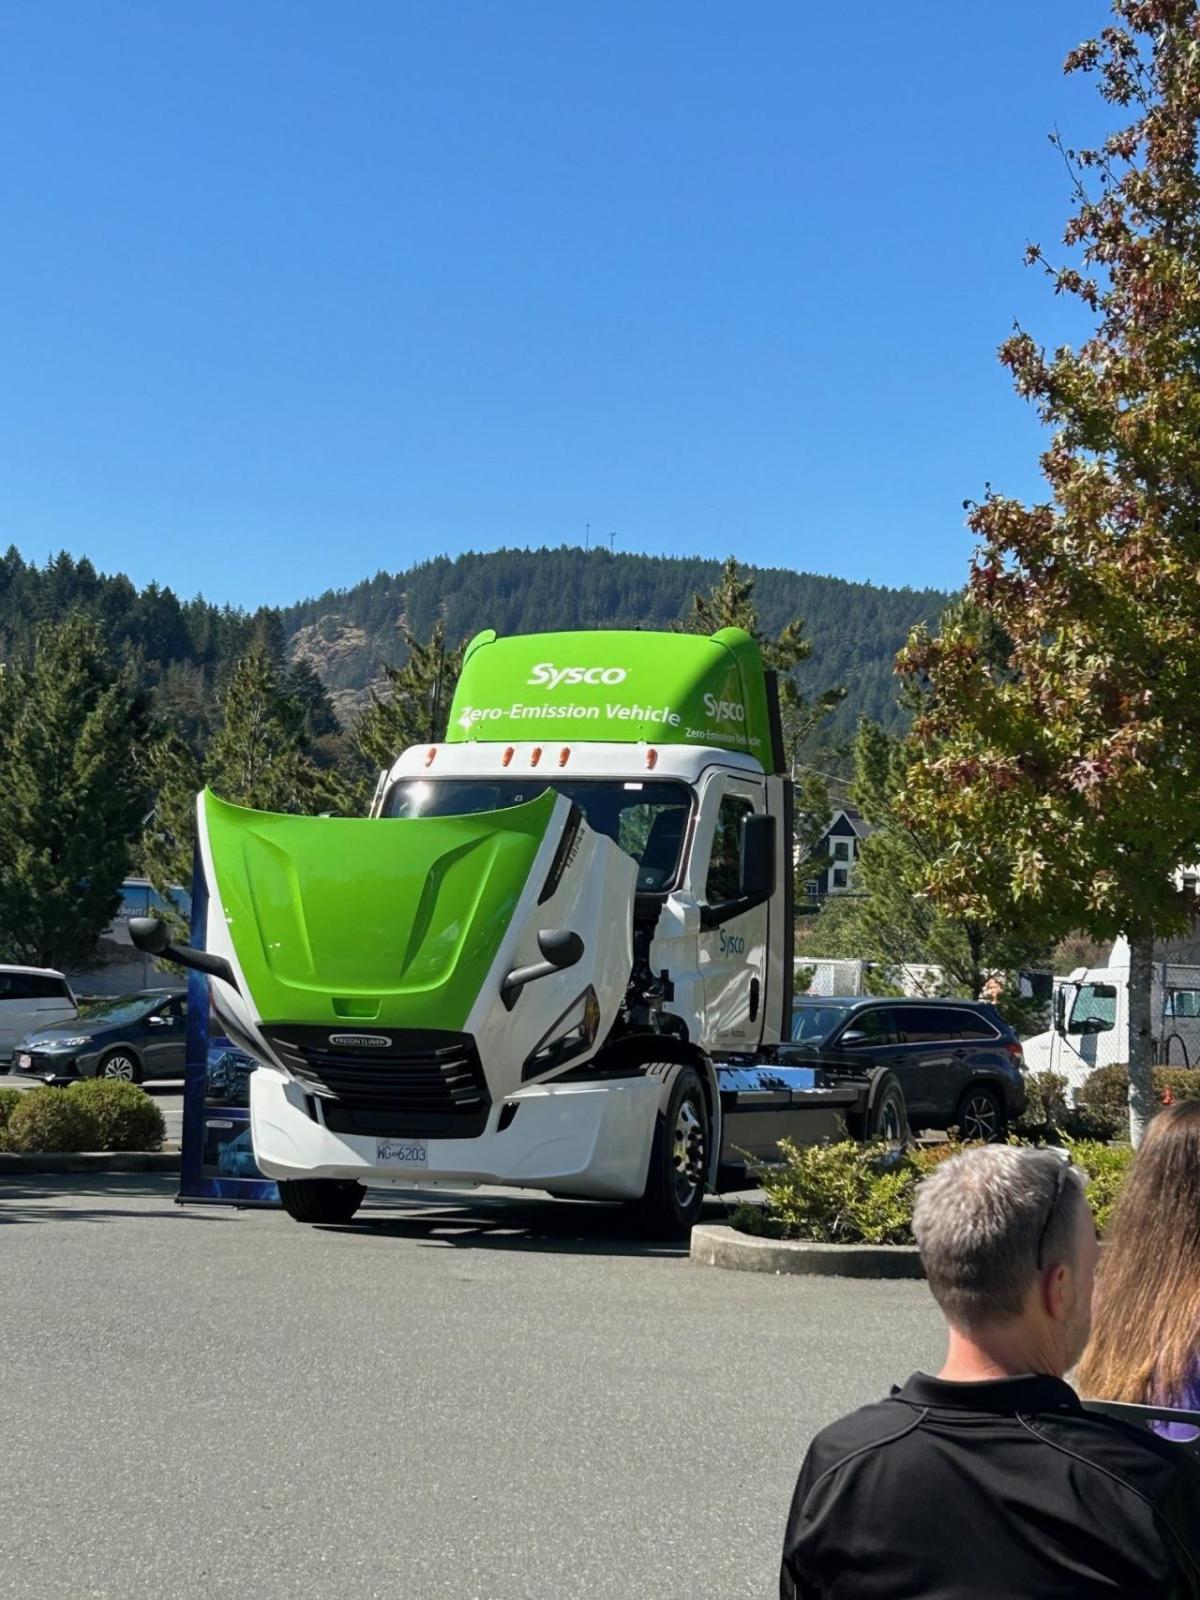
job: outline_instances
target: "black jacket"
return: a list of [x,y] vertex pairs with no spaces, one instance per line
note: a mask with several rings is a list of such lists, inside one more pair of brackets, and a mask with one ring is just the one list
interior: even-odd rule
[[1200,1472],[1186,1452],[1146,1431],[1085,1412],[1071,1387],[1057,1379],[1032,1376],[969,1384],[950,1383],[917,1374],[888,1398],[838,1421],[814,1438],[799,1476],[786,1533],[780,1588],[782,1600],[1018,1600],[1079,1600],[1092,1596],[1125,1596],[1148,1600],[1197,1600],[1200,1595]]

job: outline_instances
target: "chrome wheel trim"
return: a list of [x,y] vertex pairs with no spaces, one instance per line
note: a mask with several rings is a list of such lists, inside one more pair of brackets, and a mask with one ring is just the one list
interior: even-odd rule
[[702,1118],[693,1100],[685,1097],[679,1106],[673,1136],[672,1165],[676,1200],[683,1208],[689,1204],[704,1180],[705,1148],[705,1131]]
[[119,1081],[133,1082],[135,1077],[135,1066],[131,1057],[123,1054],[117,1054],[104,1063],[100,1073],[101,1078]]
[[964,1142],[990,1142],[996,1137],[998,1130],[998,1114],[994,1101],[988,1096],[973,1094],[964,1101],[960,1132]]

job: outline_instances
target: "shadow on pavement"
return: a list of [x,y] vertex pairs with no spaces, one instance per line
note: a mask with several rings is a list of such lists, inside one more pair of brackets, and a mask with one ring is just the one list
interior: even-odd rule
[[[174,1197],[178,1187],[178,1174],[59,1174],[24,1177],[0,1177],[0,1224],[75,1221],[117,1221],[152,1217],[191,1220],[220,1220],[210,1212],[175,1206]],[[153,1211],[121,1203],[135,1201],[160,1201]]]
[[[406,1240],[425,1248],[474,1249],[678,1259],[688,1255],[688,1241],[649,1238],[640,1230],[637,1221],[616,1204],[529,1197],[514,1198],[485,1195],[465,1195],[452,1198],[405,1196],[404,1201],[369,1199],[352,1224],[323,1227],[319,1231],[361,1238]],[[702,1220],[712,1222],[724,1221],[727,1213],[721,1202],[708,1202]]]

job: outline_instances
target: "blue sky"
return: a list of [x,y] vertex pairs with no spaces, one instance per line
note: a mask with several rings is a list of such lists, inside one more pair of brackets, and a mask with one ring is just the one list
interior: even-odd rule
[[353,6],[275,0],[67,3],[0,12],[0,541],[40,561],[57,548],[218,601],[282,603],[444,551],[580,541],[616,530],[619,548],[741,558],[893,584],[957,586],[971,550],[960,503],[984,484],[1036,494],[1039,430],[993,357],[1015,315],[1049,343],[1079,333],[1070,311],[1020,259],[1026,238],[1052,243],[1066,218],[1067,178],[1045,135],[1056,122],[1076,142],[1096,133],[1103,110],[1093,89],[1060,75],[1065,50],[1107,21],[1103,0],[861,0],[854,8],[788,3],[357,0]]

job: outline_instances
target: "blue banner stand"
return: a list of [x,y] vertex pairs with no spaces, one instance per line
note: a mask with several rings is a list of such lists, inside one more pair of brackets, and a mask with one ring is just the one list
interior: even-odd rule
[[[248,1101],[249,1076],[255,1064],[223,1037],[210,1035],[209,981],[203,973],[189,970],[180,1185],[175,1202],[229,1204],[239,1207],[280,1207],[278,1186],[259,1172],[253,1158]],[[208,892],[198,845],[194,855],[190,932],[192,947],[206,947]]]

